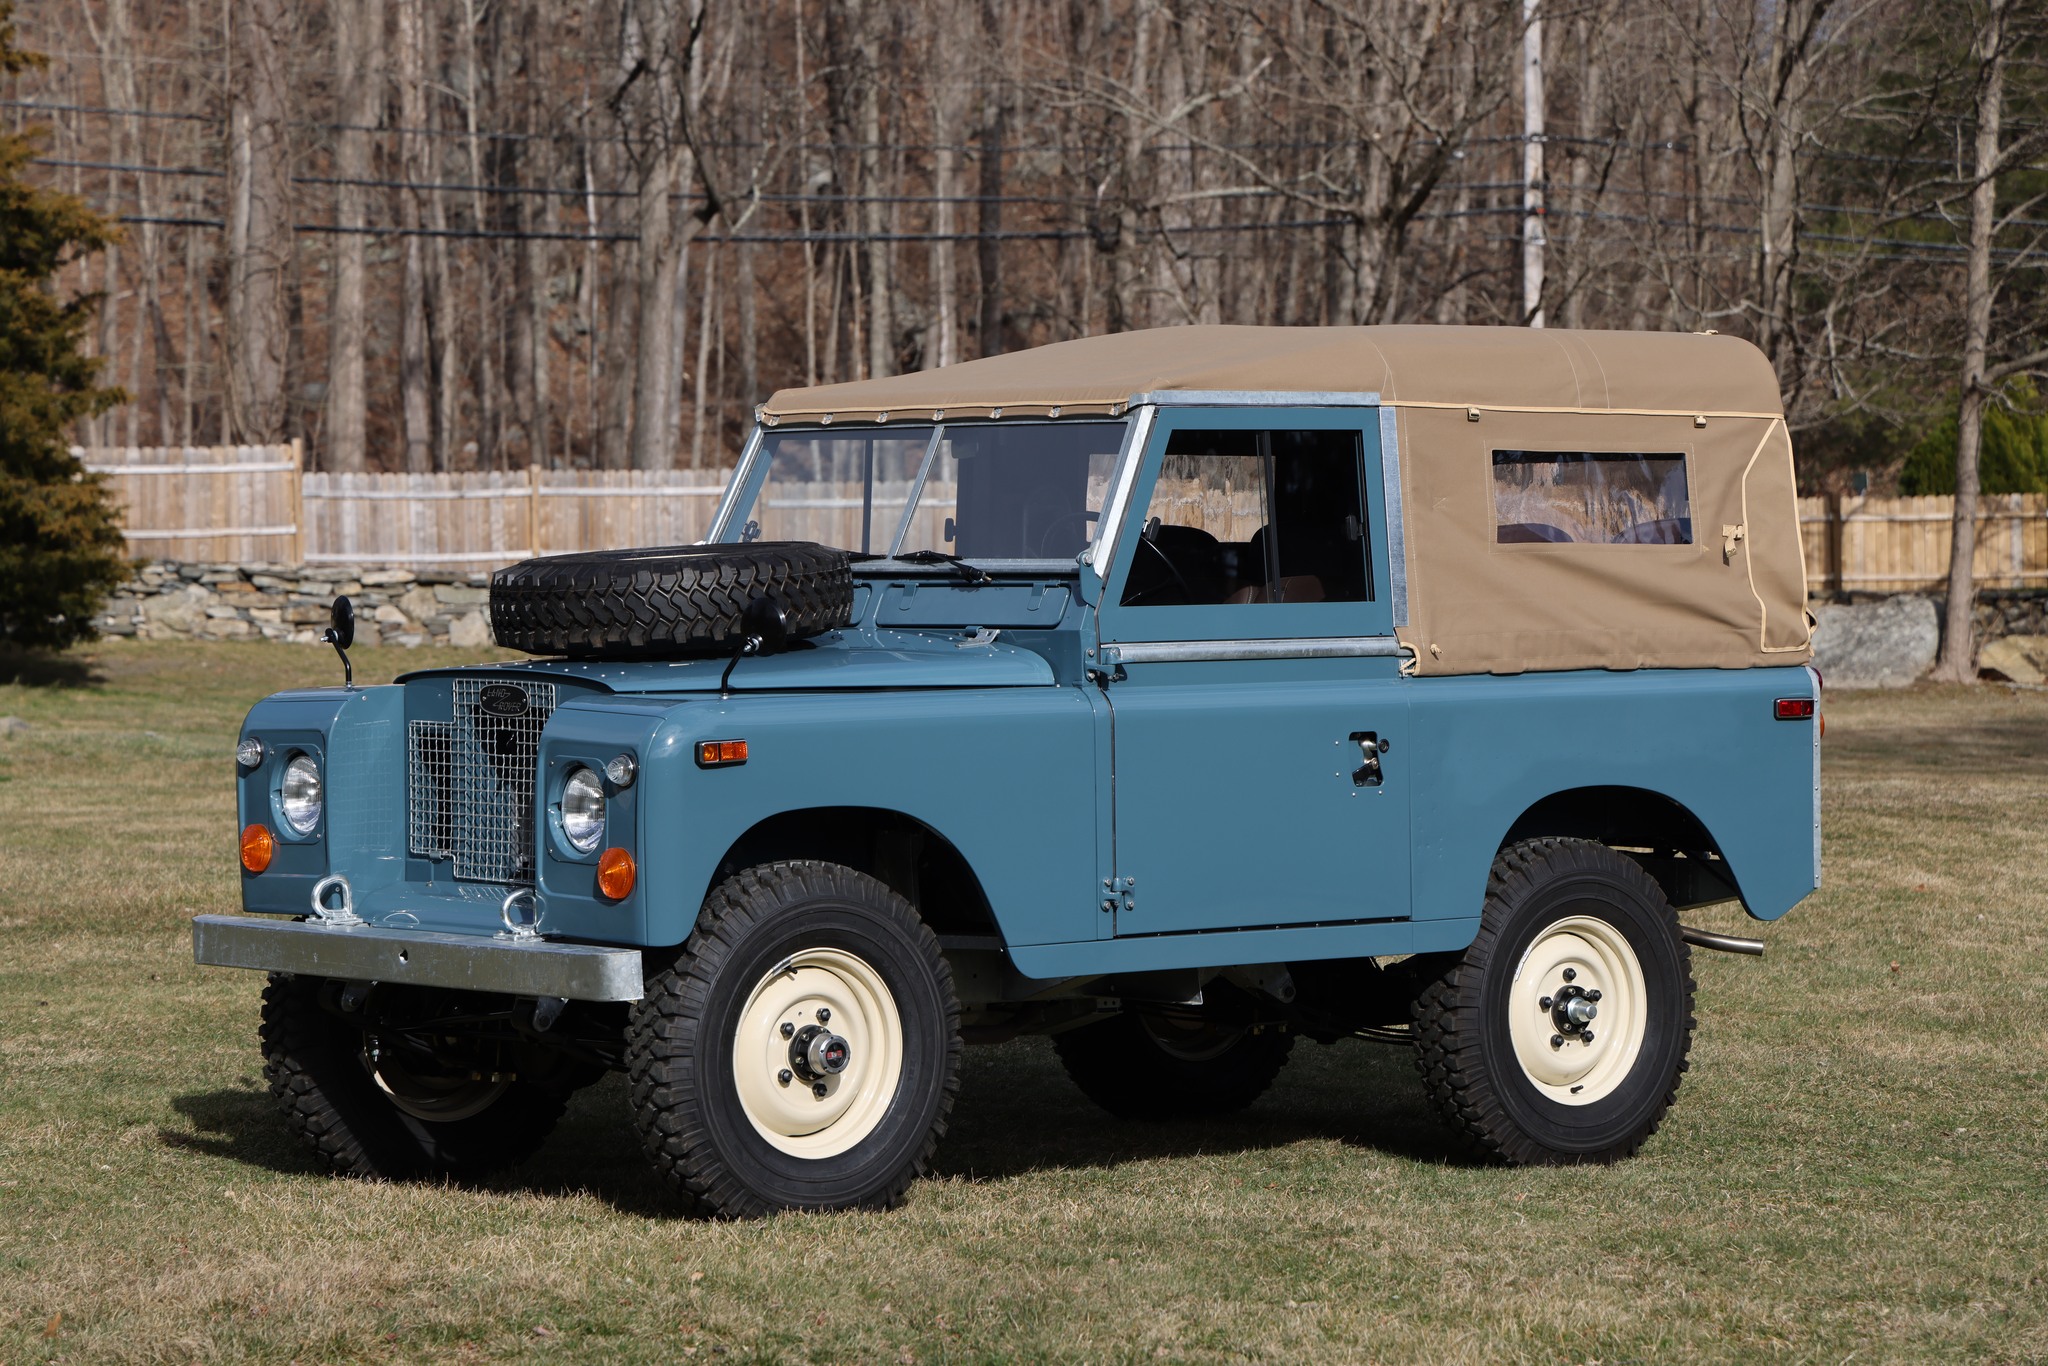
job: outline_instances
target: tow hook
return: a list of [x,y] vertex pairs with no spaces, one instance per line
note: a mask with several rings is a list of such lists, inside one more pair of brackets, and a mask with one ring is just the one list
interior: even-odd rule
[[1763,956],[1766,947],[1763,940],[1719,934],[1680,925],[1679,931],[1682,941],[1693,946],[1728,953],[1751,956]]

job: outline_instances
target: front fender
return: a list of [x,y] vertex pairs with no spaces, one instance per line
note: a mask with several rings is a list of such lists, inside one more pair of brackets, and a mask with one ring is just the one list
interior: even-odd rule
[[[873,808],[903,813],[950,841],[982,883],[1001,933],[1010,944],[1066,942],[1100,935],[1097,884],[1109,852],[1098,847],[1097,776],[1102,761],[1091,702],[1079,688],[1048,687],[859,693],[744,695],[677,704],[656,729],[638,786],[642,874],[640,944],[665,945],[683,941],[727,851],[755,825],[786,812],[823,807]],[[699,740],[745,739],[747,762],[731,767],[699,768],[694,757]]]

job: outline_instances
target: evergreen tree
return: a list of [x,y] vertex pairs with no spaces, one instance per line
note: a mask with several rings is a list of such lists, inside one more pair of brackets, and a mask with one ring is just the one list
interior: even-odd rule
[[[1986,494],[2048,493],[2048,416],[2040,412],[2039,394],[2030,380],[2022,378],[2005,386],[2004,401],[1986,404],[1981,435],[1980,471],[1981,491]],[[1953,411],[1910,449],[1901,472],[1900,491],[1907,495],[1953,495],[1955,491],[1955,454],[1959,422]]]
[[[98,480],[69,451],[64,432],[69,425],[125,401],[122,392],[95,383],[101,362],[80,350],[97,298],[58,299],[53,278],[67,261],[110,243],[116,229],[77,200],[28,185],[24,172],[36,149],[29,136],[0,133],[0,642],[32,647],[60,647],[91,636],[91,620],[110,591],[128,576],[117,515]],[[16,47],[11,0],[0,0],[0,78],[42,64],[43,58]]]

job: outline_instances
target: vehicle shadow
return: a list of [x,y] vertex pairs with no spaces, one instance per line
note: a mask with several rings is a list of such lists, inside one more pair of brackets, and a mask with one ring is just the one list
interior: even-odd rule
[[[1350,1042],[1327,1049],[1302,1041],[1272,1091],[1242,1114],[1201,1121],[1145,1122],[1120,1120],[1096,1108],[1067,1080],[1048,1041],[1029,1039],[968,1051],[949,1130],[933,1162],[935,1177],[991,1184],[1039,1171],[1101,1169],[1166,1158],[1274,1149],[1305,1141],[1332,1141],[1406,1160],[1438,1164],[1466,1162],[1427,1108],[1406,1049]],[[629,1215],[674,1218],[681,1209],[646,1165],[630,1122],[625,1081],[614,1075],[578,1094],[542,1151],[515,1169],[470,1185],[473,1190],[594,1197]],[[318,1165],[290,1136],[268,1093],[260,1089],[222,1089],[177,1096],[173,1103],[195,1132],[159,1128],[159,1142],[177,1148],[294,1175],[313,1173]]]

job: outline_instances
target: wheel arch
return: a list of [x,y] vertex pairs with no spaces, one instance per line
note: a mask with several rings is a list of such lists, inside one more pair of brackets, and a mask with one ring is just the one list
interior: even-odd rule
[[1689,807],[1665,794],[1638,786],[1582,786],[1554,792],[1533,803],[1517,817],[1500,840],[1495,854],[1525,840],[1547,837],[1581,838],[1604,844],[1636,860],[1658,883],[1673,906],[1679,909],[1742,897],[1735,871],[1707,826]]
[[883,807],[831,806],[789,810],[761,819],[736,839],[717,863],[703,895],[738,871],[763,863],[807,859],[836,863],[873,876],[903,896],[937,935],[998,935],[1002,934],[980,880],[954,843],[927,823],[903,812]]

